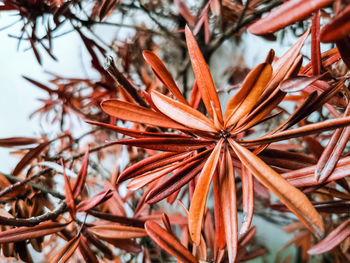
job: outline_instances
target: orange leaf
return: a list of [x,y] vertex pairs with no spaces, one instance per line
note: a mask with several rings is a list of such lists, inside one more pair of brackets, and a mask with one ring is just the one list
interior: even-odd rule
[[197,85],[202,97],[203,101],[210,116],[214,116],[212,108],[212,103],[214,108],[220,122],[223,121],[221,108],[219,99],[208,67],[204,58],[193,35],[187,25],[185,31],[186,40],[191,61],[196,81]]
[[324,164],[325,165],[317,168],[323,168],[320,170],[316,170],[315,175],[316,180],[321,183],[322,181],[322,183],[327,180],[327,179],[331,174],[334,170],[349,140],[350,136],[350,127],[344,128],[339,138],[336,142],[335,146],[328,159]]
[[164,115],[144,107],[114,99],[110,99],[102,102],[101,107],[103,111],[112,116],[123,120],[135,122],[155,126],[184,130],[188,130],[189,129],[175,122],[166,116]]
[[52,263],[59,263],[57,262],[63,263],[67,261],[73,254],[77,248],[79,244],[80,236],[78,236],[80,235],[76,236],[64,245],[58,252],[53,255],[53,257],[49,259],[49,262]]
[[297,64],[298,60],[298,56],[300,55],[300,51],[304,43],[308,36],[310,31],[308,29],[291,48],[286,52],[277,60],[272,63],[273,71],[273,75],[264,94],[267,92],[268,94],[272,91],[279,85],[282,80],[287,79],[290,75],[290,73]]
[[341,224],[330,233],[329,232],[328,236],[308,250],[308,253],[312,255],[322,254],[329,251],[334,248],[338,245],[348,237],[350,236],[350,219],[348,219]]
[[27,165],[41,153],[51,142],[52,141],[48,141],[40,144],[36,147],[32,149],[30,149],[28,153],[25,154],[25,155],[16,166],[12,172],[13,175],[18,175],[25,167]]
[[160,80],[179,101],[185,104],[189,104],[188,103],[177,86],[175,82],[170,74],[160,59],[151,51],[143,51],[143,55],[147,63],[151,66],[153,71]]
[[85,261],[85,262],[94,263],[99,263],[99,261],[96,256],[94,252],[90,249],[88,241],[86,237],[82,234],[80,235],[79,244],[79,248],[80,252],[83,257]]
[[97,194],[91,198],[90,198],[79,203],[77,207],[77,211],[81,212],[89,210],[102,203],[106,201],[112,197],[113,195],[112,190],[110,189],[106,190],[105,190]]
[[71,186],[68,179],[66,175],[64,162],[62,158],[61,160],[61,163],[63,168],[63,172],[65,184],[64,186],[66,197],[66,203],[70,214],[73,219],[75,219],[76,214],[76,210],[75,203],[72,191]]
[[44,222],[32,227],[21,227],[8,230],[0,232],[0,244],[14,242],[18,242],[39,237],[40,237],[58,232],[64,229],[68,223],[62,224],[58,222]]
[[[155,203],[167,197],[173,193],[177,191],[183,186],[193,179],[197,175],[199,174],[202,169],[204,165],[205,160],[200,159],[187,164],[174,173],[168,178],[162,182],[160,184],[150,191],[146,198],[146,202],[149,204]],[[206,151],[202,152],[203,153]]]
[[141,175],[134,178],[128,183],[127,188],[130,190],[135,191],[156,180],[169,173],[177,168],[182,165],[184,165],[181,163],[179,164],[171,164],[160,168],[153,171],[151,171]]
[[158,168],[178,161],[184,159],[187,155],[188,157],[189,153],[181,153],[168,152],[164,153],[161,153],[153,155],[138,162],[137,162],[124,170],[120,175],[117,180],[118,184],[133,177],[150,171]]
[[309,15],[315,11],[328,5],[335,0],[291,0],[286,2],[277,8],[272,11],[265,17],[257,21],[248,27],[248,30],[250,33],[259,35],[273,33],[291,24],[304,19]]
[[[286,179],[293,185],[297,187],[303,187],[308,186],[319,185],[319,184],[318,180],[317,182],[314,175],[317,168],[315,164],[314,166],[311,166],[296,170],[288,172],[282,174],[282,176]],[[350,166],[350,158],[348,157],[344,157],[338,161],[337,165],[334,170],[331,174],[326,180],[326,182],[329,182],[341,179],[347,176],[349,176]]]
[[106,238],[111,239],[124,239],[137,238],[147,236],[147,235],[144,229],[135,227],[125,226],[121,225],[117,223],[110,223],[108,224],[102,225],[98,225],[91,227],[88,228],[88,231],[96,235],[102,239]]
[[235,262],[236,254],[237,256],[238,240],[238,234],[237,217],[236,194],[234,173],[232,160],[228,148],[225,153],[225,170],[220,184],[221,186],[220,188],[221,200],[224,206],[223,213],[223,218],[225,229],[225,234],[227,246],[229,261],[231,263]]
[[350,6],[347,6],[343,11],[338,14],[327,24],[322,28],[320,35],[320,41],[324,43],[335,42],[341,39],[350,34]]
[[198,263],[198,260],[175,238],[167,231],[165,230],[156,223],[152,221],[147,221],[145,224],[145,228],[147,232],[147,233],[152,239],[152,240],[156,243],[163,249],[176,258],[180,261],[183,262],[189,262]]
[[272,75],[272,68],[270,64],[265,63],[258,65],[255,69],[250,72],[243,83],[241,88],[236,94],[229,102],[225,114],[225,126],[228,127],[234,124],[251,111],[260,97],[264,90]]
[[321,61],[320,40],[320,10],[316,11],[312,20],[311,37],[311,62],[313,71],[313,75],[319,75],[321,72]]
[[121,144],[139,147],[156,150],[172,152],[188,152],[205,147],[210,145],[214,142],[210,140],[198,139],[194,139],[190,137],[190,138],[146,138],[144,139],[142,138],[126,140],[122,140],[114,142],[113,143],[117,144]]
[[225,249],[226,243],[225,232],[225,228],[223,220],[223,213],[224,205],[221,198],[220,178],[223,176],[224,170],[224,160],[220,160],[218,172],[215,173],[213,179],[213,185],[214,205],[214,209],[215,231],[215,241],[217,245],[218,248],[222,250]]
[[210,183],[214,174],[219,158],[223,142],[223,139],[220,139],[206,162],[198,178],[198,179],[191,203],[189,213],[189,230],[191,238],[196,245],[199,245],[200,241],[202,223],[205,206],[207,196],[209,189]]
[[283,178],[254,154],[231,139],[229,139],[229,143],[241,161],[260,182],[274,193],[304,224],[311,232],[321,235],[324,231],[324,225],[321,217],[306,196],[299,190],[290,184]]
[[271,113],[271,112],[283,99],[286,93],[283,92],[279,90],[275,90],[274,94],[273,94],[266,100],[265,100],[258,106],[247,116],[239,121],[239,122],[236,126],[231,132],[231,134],[235,133],[236,134],[253,126],[260,122],[267,114]]
[[99,126],[118,133],[131,137],[136,138],[155,137],[177,137],[181,138],[185,137],[184,135],[168,133],[164,133],[150,132],[124,128],[100,122],[99,122],[87,120],[85,121],[90,124]]
[[26,145],[34,144],[39,142],[40,140],[36,138],[20,137],[10,137],[12,138],[8,138],[0,139],[0,147],[10,147]]
[[243,214],[244,220],[242,223],[240,230],[240,234],[244,234],[249,228],[251,224],[253,216],[254,210],[254,191],[253,187],[254,185],[253,180],[253,176],[244,165],[242,168],[242,188]]
[[159,110],[170,118],[180,123],[185,126],[196,129],[204,131],[212,132],[216,132],[217,130],[214,125],[213,122],[200,112],[185,104],[176,101],[156,91],[152,91],[151,95],[154,103]]
[[249,145],[263,144],[268,143],[285,140],[301,136],[304,136],[329,130],[332,130],[336,128],[347,126],[350,124],[350,117],[343,117],[331,120],[327,120],[322,122],[306,125],[301,127],[285,131],[275,134],[266,136],[253,140],[241,141],[242,144]]
[[83,189],[83,187],[84,187],[87,174],[88,165],[89,159],[89,151],[88,149],[86,153],[85,153],[82,165],[77,177],[76,181],[75,181],[73,186],[72,189],[73,194],[73,198],[77,198]]

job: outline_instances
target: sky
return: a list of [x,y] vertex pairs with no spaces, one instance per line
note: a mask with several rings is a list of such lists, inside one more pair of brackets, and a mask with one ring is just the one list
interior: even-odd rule
[[[86,50],[82,45],[77,34],[72,33],[61,37],[54,40],[54,53],[59,60],[57,62],[50,58],[41,47],[38,48],[42,55],[42,67],[36,60],[28,41],[23,41],[17,50],[18,40],[8,36],[10,34],[15,35],[19,35],[22,23],[20,22],[7,29],[0,31],[0,78],[1,82],[0,89],[0,138],[15,137],[19,136],[36,137],[40,136],[41,127],[38,118],[29,119],[29,115],[42,105],[38,98],[48,98],[46,93],[22,78],[23,75],[46,84],[51,77],[47,72],[55,73],[67,77],[86,77],[87,74],[94,74],[91,70],[87,69],[85,65],[89,65],[89,56],[85,56]],[[0,172],[10,172],[16,164],[17,158],[9,156],[10,149],[0,148],[0,159],[1,161]],[[0,14],[1,28],[19,19],[12,14]],[[62,27],[62,32],[66,29]],[[50,127],[45,127],[45,129],[50,129]]]

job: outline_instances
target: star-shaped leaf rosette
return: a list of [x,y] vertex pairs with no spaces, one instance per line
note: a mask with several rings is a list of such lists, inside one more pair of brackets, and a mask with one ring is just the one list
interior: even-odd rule
[[[335,87],[318,96],[314,91],[287,120],[263,137],[248,141],[242,139],[252,127],[277,115],[271,113],[287,94],[280,89],[281,82],[289,77],[297,75],[300,69],[302,57],[300,51],[309,32],[305,33],[295,45],[281,57],[277,59],[272,51],[268,54],[265,62],[259,65],[248,74],[240,89],[230,100],[223,115],[218,96],[209,69],[190,29],[186,27],[185,34],[196,83],[192,92],[190,102],[187,102],[164,65],[156,55],[150,51],[144,51],[143,56],[156,75],[172,95],[165,95],[155,90],[144,94],[150,108],[143,107],[136,104],[115,99],[105,100],[101,105],[103,111],[115,118],[140,124],[158,128],[160,132],[152,132],[134,129],[128,129],[101,123],[89,122],[104,127],[133,138],[120,140],[115,143],[162,151],[130,166],[118,177],[118,183],[132,179],[128,184],[128,189],[137,190],[149,184],[145,201],[151,204],[178,193],[181,188],[190,182],[195,186],[191,197],[188,221],[191,239],[196,245],[200,244],[203,215],[205,211],[207,197],[212,180],[215,200],[214,212],[218,246],[223,250],[226,245],[230,262],[234,262],[237,252],[238,233],[235,176],[240,176],[242,181],[243,211],[247,216],[240,229],[241,234],[249,229],[253,213],[253,183],[254,177],[279,198],[300,220],[311,232],[318,236],[323,235],[324,227],[322,219],[305,194],[293,186],[271,167],[269,163],[262,160],[265,153],[269,152],[270,143],[329,130],[350,124],[350,117],[344,117],[323,122],[305,125],[294,129],[288,129],[317,109],[338,92],[339,88]],[[204,103],[208,116],[197,110],[200,99]]]

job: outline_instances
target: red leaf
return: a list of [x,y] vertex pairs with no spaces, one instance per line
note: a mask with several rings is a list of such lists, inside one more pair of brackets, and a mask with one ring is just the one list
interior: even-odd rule
[[200,112],[187,105],[180,102],[174,100],[156,91],[152,91],[151,95],[154,103],[159,110],[165,115],[177,122],[185,126],[198,130],[206,131],[211,132],[216,132],[217,130],[213,122]]
[[[342,153],[346,146],[350,137],[350,126],[345,128],[341,128],[336,130],[333,134],[325,150],[319,159],[315,173],[315,179],[320,182],[324,182],[331,174],[335,170],[336,165],[340,158]],[[344,116],[350,116],[350,105],[348,105],[345,111]]]
[[229,139],[230,145],[241,161],[258,180],[278,197],[300,220],[311,232],[319,234],[324,232],[324,224],[322,218],[314,208],[308,198],[299,190],[286,181],[282,176],[277,173],[269,166],[253,153],[232,140],[233,139]]
[[103,240],[111,244],[116,247],[131,253],[138,254],[142,252],[142,247],[134,241],[133,240],[123,239],[112,239],[104,238]]
[[[289,172],[283,173],[282,176],[286,179],[293,185],[297,187],[301,187],[317,185],[320,183],[315,179],[314,173],[315,175],[316,165]],[[337,180],[345,177],[350,175],[350,159],[349,157],[345,157],[341,159],[340,159],[335,169],[331,175],[326,179],[326,182],[329,182]]]
[[135,227],[125,226],[121,225],[117,223],[109,223],[102,225],[98,225],[91,227],[88,228],[88,231],[103,239],[107,238],[108,239],[126,239],[137,238],[147,236],[147,235],[144,229]]
[[187,25],[185,29],[186,40],[191,61],[196,81],[204,103],[207,110],[210,116],[214,117],[212,105],[221,124],[223,120],[222,113],[219,99],[208,67],[204,58],[193,35]]
[[223,220],[223,211],[225,204],[223,204],[221,197],[221,191],[220,178],[223,174],[224,171],[222,172],[224,164],[224,160],[220,160],[219,166],[220,174],[217,172],[214,174],[213,181],[214,206],[214,210],[215,230],[215,241],[217,244],[218,248],[223,249],[225,249],[226,243],[225,232],[225,228]]
[[64,229],[67,225],[68,223],[63,224],[58,222],[44,222],[32,227],[21,227],[8,230],[0,232],[0,244],[12,242],[18,242],[27,240],[59,232]]
[[118,133],[131,137],[136,138],[155,137],[177,137],[182,138],[187,136],[177,134],[165,133],[158,133],[152,132],[142,131],[131,129],[124,128],[113,125],[108,124],[94,121],[87,120],[86,122],[90,124],[99,126]]
[[73,196],[73,198],[77,198],[83,189],[85,184],[87,174],[89,158],[89,151],[88,149],[84,156],[83,162],[81,168],[79,172],[76,180],[72,188]]
[[224,119],[226,128],[235,124],[249,113],[253,109],[266,87],[272,76],[272,66],[266,63],[262,63],[253,69],[248,75],[245,79],[240,90],[236,94],[235,96],[231,98],[226,108]]
[[224,140],[220,139],[210,155],[207,160],[199,176],[190,206],[188,219],[189,221],[189,230],[191,238],[196,245],[200,244],[201,231],[204,212],[206,202],[210,184],[217,166],[218,161],[220,156],[221,150]]
[[348,68],[350,68],[350,36],[347,36],[337,41],[336,44],[342,59]]
[[146,173],[138,176],[134,178],[128,183],[127,188],[134,191],[137,190],[154,181],[157,180],[173,171],[181,166],[185,165],[185,163],[181,162],[177,163],[168,165],[152,171]]
[[241,171],[242,169],[242,188],[243,214],[244,220],[242,223],[240,230],[240,234],[244,234],[250,227],[252,221],[254,210],[254,187],[253,176],[245,166],[243,165]]
[[327,237],[312,247],[308,250],[308,253],[312,255],[316,255],[324,253],[329,251],[334,248],[338,245],[348,237],[350,236],[350,219],[349,219],[345,221],[335,229],[329,234],[328,233]]
[[321,61],[320,40],[320,10],[316,11],[312,20],[311,37],[311,64],[312,62],[313,75],[319,75],[321,72]]
[[165,66],[159,58],[151,51],[143,51],[143,55],[147,63],[151,66],[154,73],[176,98],[181,102],[187,105],[188,103],[180,91],[175,82],[168,71]]
[[280,89],[285,92],[295,92],[300,91],[304,89],[323,76],[315,76],[311,77],[305,76],[296,76],[283,81],[280,85]]
[[209,140],[200,139],[186,138],[181,139],[177,138],[137,138],[139,139],[122,140],[114,142],[116,144],[121,144],[139,147],[156,150],[172,152],[189,152],[195,150],[200,149],[213,144],[213,141]]
[[125,225],[142,228],[144,227],[144,221],[139,219],[133,218],[128,218],[124,216],[114,215],[108,212],[108,213],[101,212],[94,210],[88,210],[87,213],[92,215],[95,217],[106,220],[112,222],[119,223]]
[[35,138],[21,137],[13,137],[9,138],[6,138],[0,139],[0,147],[6,147],[11,148],[11,147],[27,145],[35,144],[41,141],[40,140],[40,139]]
[[343,117],[334,119],[321,122],[307,125],[297,128],[285,131],[275,134],[267,136],[262,137],[258,139],[246,141],[242,141],[241,144],[251,145],[262,144],[285,140],[301,136],[304,136],[325,131],[329,130],[333,130],[333,129],[350,125],[350,117]]
[[146,198],[146,202],[149,204],[155,203],[167,197],[179,189],[190,181],[198,174],[199,174],[203,167],[204,163],[202,159],[200,159],[186,165],[181,169],[180,169],[168,178],[153,189],[149,192]]
[[79,249],[85,261],[85,262],[94,263],[99,263],[99,261],[96,257],[95,253],[90,249],[88,241],[86,237],[82,234],[81,235],[79,241]]
[[117,182],[118,184],[133,177],[141,174],[158,168],[180,160],[184,158],[188,155],[188,153],[182,154],[184,153],[177,153],[170,152],[168,153],[161,153],[153,155],[138,162],[137,162],[126,169],[122,172],[118,178]]
[[41,153],[51,142],[52,141],[48,141],[40,144],[36,147],[30,150],[29,151],[21,160],[17,165],[12,172],[13,175],[18,175],[25,167],[27,165]]
[[189,25],[194,26],[196,21],[196,17],[192,15],[192,14],[186,5],[184,0],[174,0],[174,3],[178,6],[179,12],[183,17]]
[[100,204],[106,201],[113,196],[112,191],[110,190],[105,190],[107,191],[103,191],[97,194],[93,197],[83,201],[78,204],[77,209],[78,212],[84,212],[91,209]]
[[155,126],[184,130],[188,130],[189,129],[177,123],[166,116],[150,109],[126,102],[114,99],[110,99],[102,102],[101,107],[103,111],[112,116],[123,120],[135,122]]
[[350,6],[347,6],[343,11],[338,14],[327,24],[323,27],[320,34],[320,38],[321,42],[326,43],[334,42],[338,41],[347,36],[350,34]]
[[227,246],[229,261],[231,263],[235,262],[235,260],[238,250],[238,244],[237,207],[236,202],[237,204],[235,185],[234,167],[232,161],[228,148],[225,153],[224,168],[224,173],[221,178],[220,186],[221,190],[220,195],[224,206],[223,213],[223,218],[225,229],[225,234]]
[[24,76],[22,76],[22,77],[36,86],[46,91],[50,94],[55,93],[56,91],[43,84],[28,77]]
[[66,175],[64,162],[62,158],[61,160],[61,163],[63,168],[63,172],[65,184],[64,186],[66,197],[66,203],[70,214],[73,219],[75,219],[76,213],[76,208],[74,198],[72,192],[71,186],[69,181]]
[[145,228],[147,232],[147,234],[151,237],[153,241],[159,245],[159,246],[170,254],[172,255],[180,261],[183,262],[190,262],[197,263],[198,261],[189,251],[170,234],[156,223],[152,221],[147,221],[145,224]]
[[248,27],[248,31],[253,34],[259,34],[257,35],[268,34],[273,33],[287,26],[296,22],[304,19],[308,16],[313,12],[328,5],[334,1],[332,0],[289,0],[269,13],[266,17],[260,19]]
[[37,60],[40,65],[42,64],[40,54],[36,48],[35,45],[33,38],[28,36],[29,41],[32,49]]
[[81,236],[77,235],[64,245],[58,252],[53,255],[49,260],[50,263],[56,263],[60,262],[61,263],[65,263],[73,254],[79,245],[80,237]]

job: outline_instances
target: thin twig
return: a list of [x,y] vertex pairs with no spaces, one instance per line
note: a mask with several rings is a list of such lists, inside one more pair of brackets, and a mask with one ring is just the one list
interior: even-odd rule
[[22,218],[11,218],[0,216],[0,225],[21,226],[34,226],[45,221],[51,220],[55,220],[59,215],[65,212],[66,212],[67,208],[66,204],[62,202],[62,204],[58,206],[55,210],[51,211],[48,212],[39,216],[24,219]]
[[60,199],[65,199],[65,195],[59,193],[42,185],[30,182],[32,180],[38,177],[47,173],[52,169],[49,168],[44,170],[30,176],[23,180],[15,176],[9,174],[1,173],[4,176],[11,181],[15,181],[18,183],[15,183],[3,189],[0,193],[0,197],[5,195],[24,185],[28,185],[34,188],[35,189],[51,195]]
[[230,27],[219,37],[213,40],[208,47],[207,54],[210,58],[210,56],[225,40],[233,35],[239,31],[240,29],[249,24],[258,18],[264,13],[269,11],[283,2],[279,0],[274,0],[270,2],[265,6],[265,7],[258,10],[252,14],[247,15],[241,18],[234,24]]
[[115,81],[121,85],[135,100],[140,105],[145,107],[149,107],[148,106],[144,100],[139,94],[137,89],[131,84],[117,68],[112,57],[110,55],[106,60],[105,65],[105,69]]

